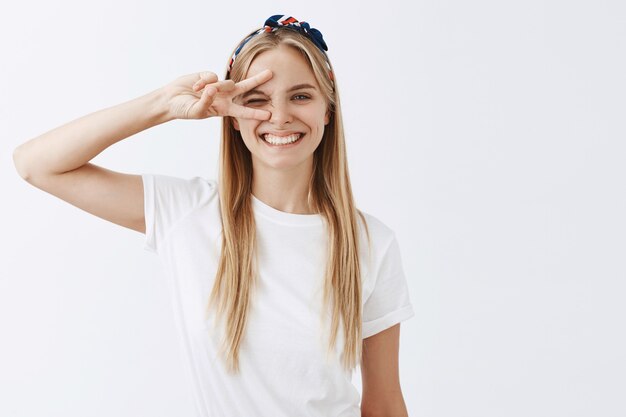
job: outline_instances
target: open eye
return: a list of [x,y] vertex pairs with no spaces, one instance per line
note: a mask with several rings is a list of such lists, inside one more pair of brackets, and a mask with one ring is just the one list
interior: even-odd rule
[[298,94],[293,97],[298,99],[296,100],[305,100],[310,99],[310,96],[309,96],[305,94]]

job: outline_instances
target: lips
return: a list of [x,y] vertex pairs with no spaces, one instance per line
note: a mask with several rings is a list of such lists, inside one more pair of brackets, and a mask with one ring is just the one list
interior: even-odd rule
[[278,131],[280,132],[274,131],[267,131],[259,133],[259,137],[263,138],[268,134],[279,137],[286,137],[295,134],[303,134],[303,132],[297,131]]
[[299,132],[287,135],[276,136],[272,134],[262,134],[261,138],[268,146],[275,147],[282,147],[280,148],[289,147],[295,145],[300,142],[305,135],[304,133]]

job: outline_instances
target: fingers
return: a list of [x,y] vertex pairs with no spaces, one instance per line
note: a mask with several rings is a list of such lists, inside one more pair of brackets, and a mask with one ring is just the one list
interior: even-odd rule
[[219,91],[220,92],[229,92],[235,90],[235,84],[233,80],[222,80],[224,81],[214,82],[209,84],[204,87],[203,93],[210,89],[212,95]]
[[269,69],[267,69],[253,77],[243,80],[236,84],[231,80],[218,81],[218,77],[215,73],[208,71],[198,73],[199,80],[194,83],[192,87],[192,91],[199,91],[209,84],[213,84],[217,83],[219,85],[218,90],[223,92],[232,91],[237,95],[241,94],[271,79],[273,75]]
[[235,84],[235,94],[239,95],[267,81],[272,78],[273,74],[270,69],[267,69],[250,78],[243,80]]
[[198,73],[198,75],[200,79],[194,84],[192,88],[194,91],[198,91],[204,87],[207,84],[216,82],[218,80],[218,76],[214,73],[209,71],[205,71],[205,72]]
[[211,105],[215,98],[215,94],[217,93],[217,89],[213,86],[210,86],[210,85],[205,87],[198,102],[201,107],[201,108],[206,109]]
[[227,92],[232,91],[235,87],[235,83],[231,80],[224,80],[216,83],[213,83],[205,86],[203,90],[199,101],[200,105],[204,108],[208,108],[212,104],[215,99],[216,94],[219,92]]
[[269,120],[271,116],[270,112],[265,110],[248,107],[232,104],[230,110],[229,115],[236,118],[253,119],[264,121],[265,120]]

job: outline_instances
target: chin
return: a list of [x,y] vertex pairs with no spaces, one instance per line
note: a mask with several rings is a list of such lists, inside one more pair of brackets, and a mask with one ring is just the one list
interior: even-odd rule
[[[312,167],[312,160],[313,156],[311,154],[308,158],[295,160],[294,158],[285,157],[269,158],[260,158],[256,157],[256,166],[263,166],[264,169],[287,170],[295,169],[299,167],[306,168]],[[310,163],[306,163],[310,160]]]

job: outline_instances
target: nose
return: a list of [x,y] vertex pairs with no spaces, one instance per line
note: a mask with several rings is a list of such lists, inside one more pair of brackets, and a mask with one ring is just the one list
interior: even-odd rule
[[271,114],[270,122],[276,125],[281,125],[292,122],[293,118],[289,108],[289,105],[282,100],[280,101],[275,101],[271,106],[269,110]]

